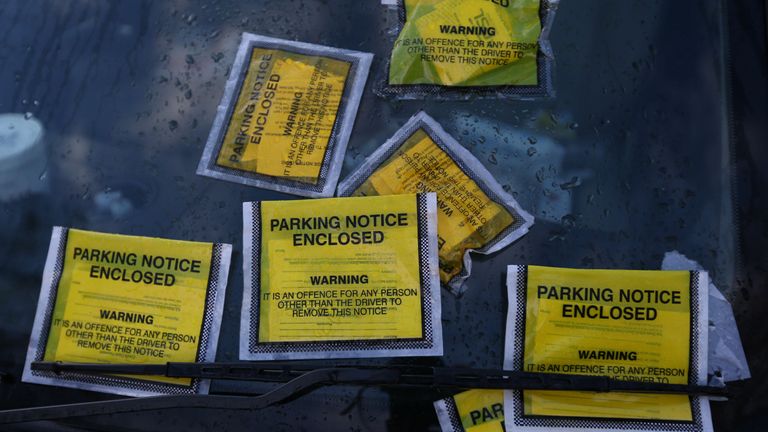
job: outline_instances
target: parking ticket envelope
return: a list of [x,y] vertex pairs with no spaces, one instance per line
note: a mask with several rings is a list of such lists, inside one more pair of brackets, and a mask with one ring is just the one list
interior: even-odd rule
[[[708,276],[706,272],[686,271],[584,270],[529,266],[509,266],[507,280],[509,303],[505,348],[505,369],[533,372],[608,376],[614,379],[669,384],[706,385],[707,369]],[[505,424],[509,431],[545,431],[558,430],[581,431],[712,431],[708,398],[683,395],[557,391],[512,390],[504,392]]]
[[403,99],[414,99],[529,98],[555,96],[552,73],[554,58],[549,35],[559,0],[410,0],[397,0],[398,23],[391,33],[396,34],[384,79],[379,78],[376,90],[381,96]]
[[438,205],[438,251],[441,281],[454,294],[461,294],[466,288],[465,283],[471,272],[470,252],[489,254],[502,249],[526,234],[533,223],[533,217],[521,208],[514,198],[504,190],[491,174],[478,160],[426,113],[420,111],[340,184],[338,192],[339,196],[369,196],[425,192],[436,192]]
[[243,184],[311,197],[321,197],[333,195],[372,59],[372,54],[244,33],[225,91],[198,168],[198,174]]
[[433,193],[377,197],[320,199],[316,200],[248,202],[243,205],[244,229],[244,269],[245,281],[241,323],[240,360],[269,360],[442,355],[440,292],[437,266],[436,199]]
[[22,381],[134,396],[208,393],[209,380],[155,376],[129,376],[31,370],[31,363],[37,361],[53,362],[143,364],[215,361],[217,344],[232,248],[227,244],[195,242],[101,233],[60,227],[54,227],[42,281],[42,286],[23,374]]
[[434,402],[435,409],[442,432],[504,432],[505,428],[503,402],[504,394],[503,390],[487,390],[473,389]]

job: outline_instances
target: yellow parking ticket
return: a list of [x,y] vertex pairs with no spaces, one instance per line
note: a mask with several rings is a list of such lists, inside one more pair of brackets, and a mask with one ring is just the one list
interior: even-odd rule
[[436,401],[434,405],[441,428],[443,432],[505,432],[504,411],[503,404],[504,394],[503,390],[482,390],[476,389],[459,393],[453,396]]
[[440,293],[437,272],[435,194],[412,194],[396,196],[289,201],[264,201],[244,204],[244,258],[245,290],[242,311],[240,359],[249,360],[442,355],[442,336],[440,320]]
[[41,292],[22,381],[136,396],[207,393],[209,382],[205,380],[156,376],[126,376],[52,372],[31,370],[30,365],[34,361],[86,363],[151,364],[181,362],[215,361],[219,324],[221,319],[232,246],[226,244],[194,242],[110,234],[54,227],[44,273]]
[[[708,275],[704,272],[690,271],[586,270],[528,266],[509,266],[507,279],[509,302],[505,356],[505,369],[532,372],[607,376],[614,379],[654,383],[683,384],[706,384],[707,324],[708,317],[707,300]],[[509,430],[546,431],[556,428],[584,431],[637,430],[672,431],[711,431],[711,421],[707,398],[682,395],[518,390],[505,392],[505,416]]]
[[548,36],[559,0],[399,0],[398,5],[399,24],[396,30],[398,36],[393,42],[386,78],[386,85],[377,90],[383,95],[407,99],[414,98],[525,97],[550,96],[554,94],[551,75],[553,56]]
[[333,193],[371,60],[371,54],[271,38],[245,33],[220,107],[198,169],[198,174],[299,195],[316,197],[329,196]]
[[339,186],[339,196],[371,196],[428,192],[436,192],[438,207],[438,243],[441,282],[457,295],[464,291],[464,283],[471,271],[470,251],[485,254],[493,253],[510,244],[526,233],[533,222],[533,217],[522,209],[513,197],[506,192],[478,160],[465,149],[434,120],[422,111],[413,117]]

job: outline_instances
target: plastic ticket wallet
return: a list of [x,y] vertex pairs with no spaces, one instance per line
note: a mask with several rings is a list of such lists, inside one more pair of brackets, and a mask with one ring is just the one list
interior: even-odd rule
[[[509,266],[507,282],[509,301],[505,348],[505,369],[536,372],[610,376],[615,379],[675,384],[707,384],[707,367],[708,277],[706,272],[682,271],[583,270],[528,266]],[[675,431],[712,431],[708,398],[683,395],[512,390],[504,392],[505,424],[508,430],[531,431],[567,430],[590,431],[634,430]]]
[[110,234],[54,227],[42,281],[42,286],[23,374],[22,381],[134,396],[208,393],[209,380],[149,376],[102,375],[70,372],[60,373],[30,370],[33,361],[54,361],[86,363],[153,364],[172,362],[215,361],[217,344],[232,247],[226,244],[194,242]]
[[387,75],[378,91],[383,96],[410,99],[433,97],[440,98],[500,97],[527,98],[555,96],[552,80],[553,54],[548,39],[558,0],[399,0],[397,4],[399,16],[399,24],[391,53]]
[[443,432],[505,432],[503,401],[504,397],[503,390],[479,390],[475,389],[463,392],[450,397],[439,400],[434,403],[435,408],[439,423]]
[[198,174],[248,185],[309,197],[333,196],[373,54],[271,38],[244,33],[212,128],[197,170]]
[[478,160],[454,139],[433,119],[422,111],[413,117],[354,172],[340,184],[338,194],[342,196],[369,196],[436,191],[438,212],[438,243],[441,281],[456,295],[464,291],[464,282],[470,274],[471,262],[469,251],[487,254],[500,250],[525,234],[533,223],[533,217],[523,210],[510,194],[506,192]]
[[[708,384],[718,386],[728,382],[749,379],[751,375],[742,344],[734,313],[731,305],[710,279],[708,290],[709,317],[708,334]],[[703,270],[701,265],[677,251],[670,251],[665,253],[662,265],[662,270]]]
[[437,269],[436,199],[434,193],[391,196],[290,201],[268,201],[244,203],[244,270],[245,280],[241,325],[240,356],[241,360],[272,360],[443,355],[442,341],[440,291]]

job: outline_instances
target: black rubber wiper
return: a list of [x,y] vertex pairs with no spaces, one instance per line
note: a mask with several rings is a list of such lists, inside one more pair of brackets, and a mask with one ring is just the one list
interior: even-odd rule
[[728,397],[727,388],[721,387],[614,380],[606,376],[569,375],[483,369],[418,366],[329,366],[320,364],[291,362],[227,363],[171,363],[155,365],[131,365],[34,362],[31,369],[62,374],[71,373],[157,375],[178,378],[198,378],[220,380],[247,380],[283,383],[273,390],[257,396],[201,395],[179,395],[144,397],[0,411],[0,424],[57,419],[85,416],[181,408],[197,408],[231,410],[256,410],[276,404],[320,386],[341,384],[398,387],[466,389],[566,390],[600,392],[630,392],[660,394],[677,394]]

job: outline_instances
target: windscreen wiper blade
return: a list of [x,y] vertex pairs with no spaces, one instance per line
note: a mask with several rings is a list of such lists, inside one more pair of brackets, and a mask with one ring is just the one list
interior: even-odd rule
[[282,384],[261,396],[180,395],[146,397],[0,411],[0,424],[86,416],[179,408],[196,408],[238,410],[257,410],[282,402],[319,386],[330,385],[370,385],[392,387],[471,389],[559,390],[602,392],[631,392],[661,394],[677,394],[728,397],[727,389],[722,387],[615,380],[605,376],[568,375],[484,369],[419,366],[329,366],[312,363],[291,362],[227,363],[172,363],[153,365],[86,364],[50,362],[34,362],[31,369],[59,374],[73,373],[155,375],[179,378],[191,378],[277,382]]
[[[431,366],[399,365],[370,366],[360,365],[335,365],[331,367],[326,363],[306,362],[231,362],[200,363],[172,362],[162,364],[99,364],[48,362],[32,362],[32,370],[47,371],[59,374],[70,372],[104,374],[156,375],[174,378],[189,378],[275,382],[287,382],[309,372],[317,370],[358,371],[358,374],[345,375],[344,381],[335,380],[323,384],[360,384],[390,386],[419,386],[449,388],[507,389],[536,390],[570,390],[604,392],[631,392],[665,394],[679,394],[727,397],[726,387],[616,380],[606,376],[577,375],[496,370],[492,369],[435,367]],[[388,370],[392,372],[383,376],[375,373]],[[360,381],[352,380],[353,375]]]

